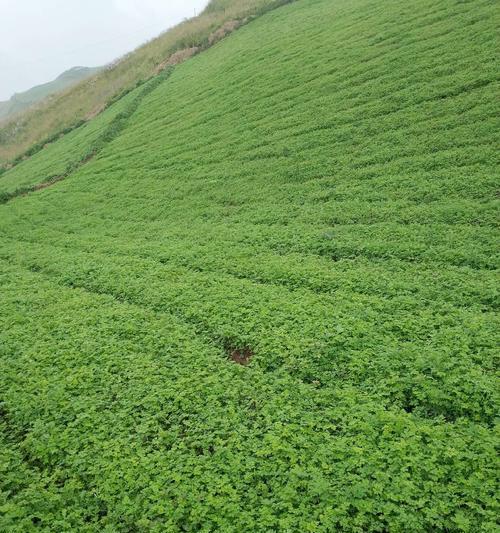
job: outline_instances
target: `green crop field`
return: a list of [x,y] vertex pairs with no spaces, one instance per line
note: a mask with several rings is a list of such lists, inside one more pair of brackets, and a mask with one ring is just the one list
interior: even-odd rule
[[[57,532],[498,532],[498,406],[498,140],[498,3],[488,0],[297,0],[249,23],[218,44],[119,100],[93,121],[70,133],[0,176],[0,428],[0,530],[8,532],[52,531]],[[57,175],[65,178],[42,189]]]

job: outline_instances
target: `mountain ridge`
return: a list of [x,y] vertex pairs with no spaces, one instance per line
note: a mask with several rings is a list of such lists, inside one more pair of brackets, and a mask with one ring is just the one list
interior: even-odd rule
[[13,94],[9,100],[4,101],[0,101],[0,120],[7,120],[13,116],[22,112],[50,97],[96,74],[104,68],[102,67],[89,67],[75,66],[65,71],[51,81],[36,85],[25,91]]

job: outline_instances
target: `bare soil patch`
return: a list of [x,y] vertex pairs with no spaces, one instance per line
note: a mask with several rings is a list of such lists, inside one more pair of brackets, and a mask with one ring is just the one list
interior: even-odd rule
[[247,366],[254,354],[252,350],[248,347],[244,347],[240,348],[230,348],[227,350],[229,359],[238,364],[243,366]]

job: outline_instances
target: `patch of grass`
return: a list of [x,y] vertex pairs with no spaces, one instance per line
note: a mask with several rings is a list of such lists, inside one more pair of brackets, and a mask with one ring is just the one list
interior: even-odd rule
[[175,68],[170,77],[137,100],[132,92],[101,115],[9,172],[57,167],[57,154],[73,153],[75,161],[134,100],[139,104],[91,161],[73,171],[71,178],[0,206],[0,529],[8,531],[197,531],[426,532],[495,531],[498,514],[497,482],[498,408],[498,197],[496,90],[496,6],[491,2],[372,0],[301,0],[259,18],[216,46]]

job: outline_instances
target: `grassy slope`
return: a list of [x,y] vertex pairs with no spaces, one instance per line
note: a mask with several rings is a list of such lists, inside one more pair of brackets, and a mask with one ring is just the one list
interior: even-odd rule
[[227,22],[235,19],[242,20],[248,17],[255,17],[266,11],[293,0],[212,0],[200,15],[183,22],[125,56],[92,78],[43,103],[35,108],[13,118],[0,126],[0,166],[13,161],[37,144],[72,126],[82,120],[86,120],[98,113],[115,97],[152,77],[170,56],[177,51],[193,47],[206,47],[211,35]]
[[[495,499],[497,383],[495,349],[497,342],[495,228],[495,126],[494,3],[444,1],[303,0],[260,18],[212,49],[177,68],[170,78],[144,99],[122,133],[91,162],[55,186],[0,206],[2,299],[0,303],[0,374],[2,447],[3,529],[26,531],[35,523],[51,530],[110,531],[493,531],[498,510]],[[226,349],[245,347],[256,352],[248,368],[227,361]]]
[[17,196],[32,192],[42,186],[51,185],[55,181],[66,178],[98,155],[109,142],[118,136],[126,126],[131,115],[135,112],[145,96],[155,89],[172,71],[172,67],[168,67],[157,76],[146,82],[117,101],[92,121],[84,124],[44,147],[43,151],[38,151],[31,157],[24,160],[0,176],[0,203],[4,203]]
[[70,132],[62,137],[59,141],[51,143],[42,151],[38,152],[31,157],[21,162],[3,174],[0,178],[0,193],[13,193],[17,190],[46,181],[52,177],[64,174],[70,169],[74,162],[85,158],[91,147],[99,138],[116,117],[120,113],[132,102],[140,91],[139,87],[131,92],[93,120]]

